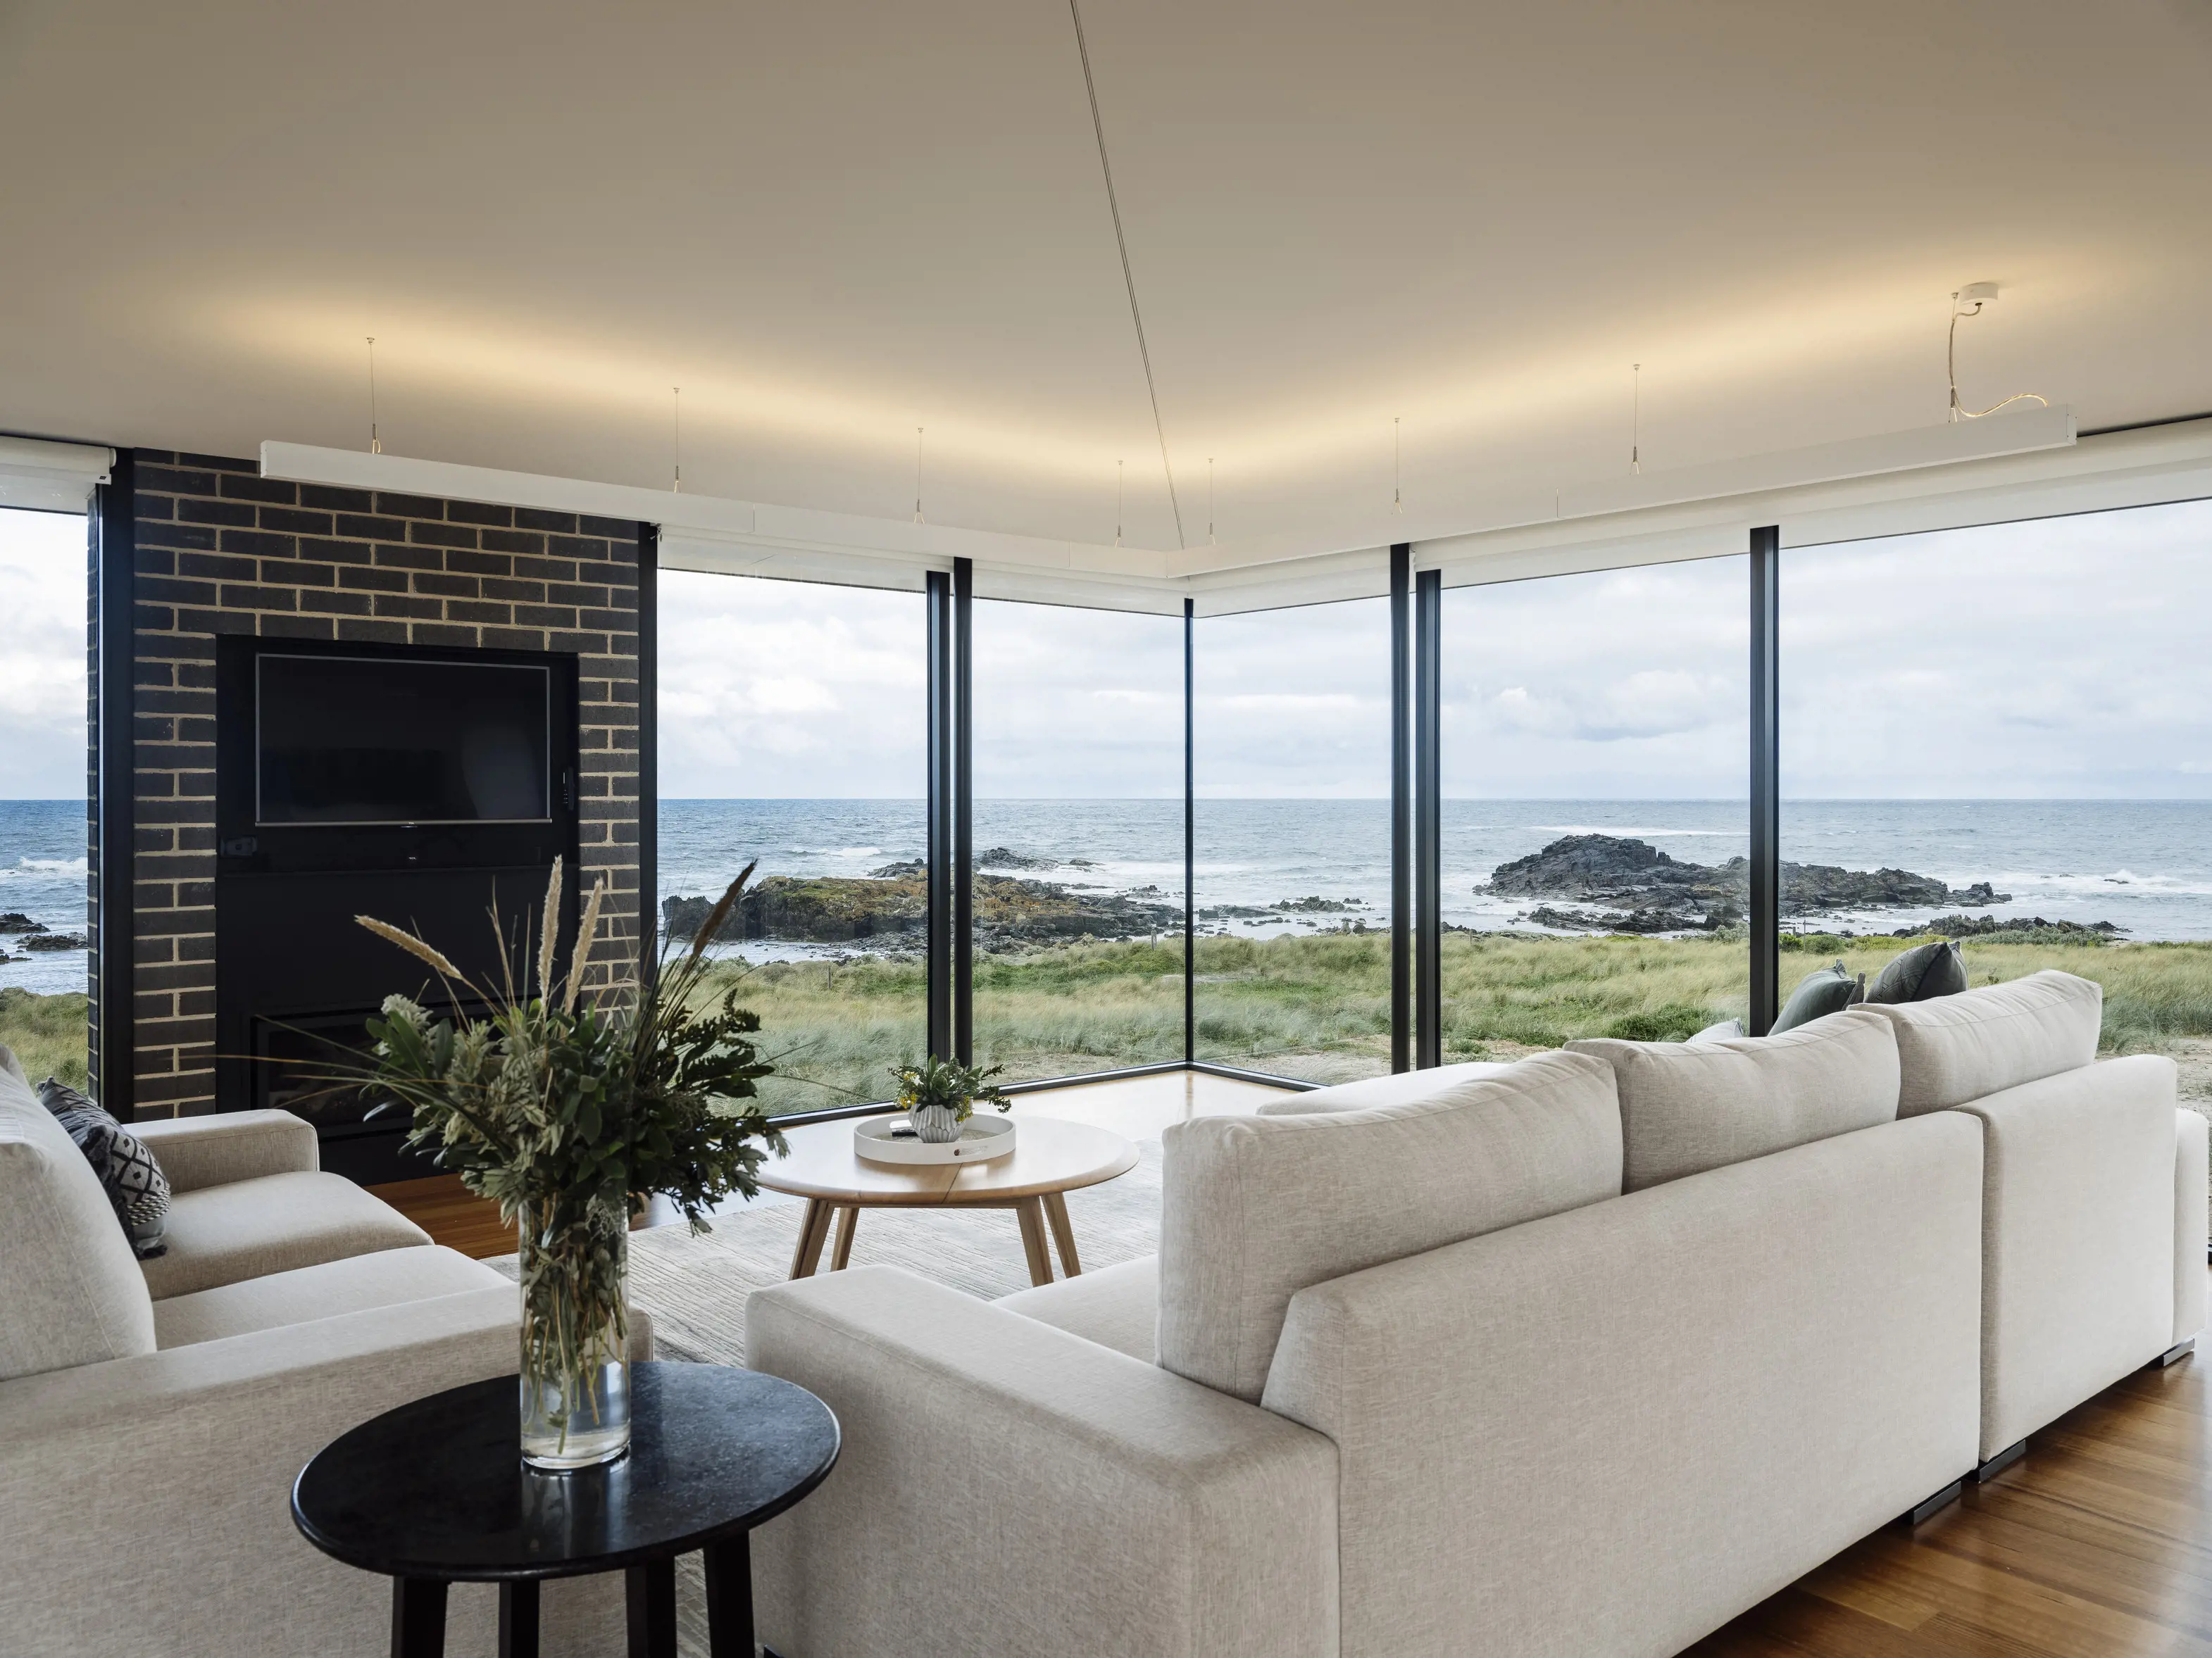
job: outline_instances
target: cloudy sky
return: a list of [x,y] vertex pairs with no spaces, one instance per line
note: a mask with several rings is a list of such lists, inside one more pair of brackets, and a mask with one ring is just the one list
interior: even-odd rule
[[[2212,604],[2212,502],[1786,553],[1783,581],[1785,793],[1796,798],[2212,798],[2212,653],[2202,641]],[[1444,608],[1445,792],[1472,798],[1734,798],[1745,794],[1746,561],[1734,559],[1450,591]],[[921,596],[670,573],[662,580],[662,793],[677,797],[917,797],[922,791]],[[981,602],[975,611],[978,793],[998,797],[1176,797],[1181,791],[1181,623],[1176,620]],[[1212,797],[1382,797],[1389,788],[1388,607],[1380,600],[1201,622],[1197,673],[1200,791]],[[0,797],[65,798],[82,787],[83,521],[0,511]]]

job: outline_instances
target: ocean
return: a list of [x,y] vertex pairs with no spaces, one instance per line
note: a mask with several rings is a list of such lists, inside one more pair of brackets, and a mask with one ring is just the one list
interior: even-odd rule
[[[1784,801],[1784,855],[1791,861],[1903,869],[1961,887],[1985,880],[2013,901],[1975,908],[2004,917],[2113,922],[2132,940],[2212,939],[2212,802],[1968,800],[1958,801]],[[1381,800],[1200,800],[1198,810],[1197,896],[1200,906],[1255,909],[1308,897],[1359,902],[1346,913],[1387,920],[1389,893],[1389,807]],[[853,877],[923,855],[925,825],[920,800],[665,800],[661,802],[659,896],[715,894],[749,858],[766,874]],[[1443,804],[1443,918],[1456,926],[1499,928],[1528,906],[1476,893],[1495,867],[1565,835],[1595,831],[1642,839],[1681,859],[1712,865],[1747,849],[1743,801],[1449,801]],[[1180,800],[992,800],[975,803],[975,844],[1060,865],[1036,875],[1081,891],[1118,892],[1154,886],[1170,902],[1181,894],[1182,811]],[[0,911],[19,910],[57,932],[82,932],[86,925],[84,815],[82,802],[0,800]],[[86,988],[83,951],[23,954],[1,938],[0,983],[45,993]],[[1341,914],[1217,918],[1208,927],[1261,938],[1334,927]],[[1834,914],[1822,925],[1888,931],[1948,907]],[[822,954],[822,946],[752,943],[744,948],[751,959]]]

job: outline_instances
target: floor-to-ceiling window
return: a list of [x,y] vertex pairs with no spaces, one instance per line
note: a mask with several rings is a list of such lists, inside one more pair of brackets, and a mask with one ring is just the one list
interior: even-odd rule
[[1747,559],[1741,556],[1446,589],[1441,624],[1441,882],[1443,1060],[1509,1056],[1588,1035],[1674,1040],[1745,1011],[1749,958],[1744,927],[1747,886]]
[[76,514],[0,510],[0,585],[9,600],[0,610],[0,1036],[35,1079],[52,1073],[82,1086],[87,1071],[86,519]]
[[1791,550],[1781,556],[1782,997],[1811,972],[1840,960],[1854,979],[1937,937],[1958,941],[1967,977],[1977,986],[2055,966],[2104,985],[2106,1045],[2170,1052],[2183,1062],[2185,1096],[2211,1093],[2212,1038],[2212,655],[2203,648],[2204,616],[2212,611],[2212,502],[2192,502]]
[[763,1024],[758,1043],[779,1067],[761,1090],[772,1111],[814,1110],[890,1098],[893,1067],[921,1054],[926,1044],[926,655],[921,595],[664,570],[659,604],[659,890],[665,932],[688,938],[709,903],[747,862],[758,862],[751,890],[715,949]]
[[1182,618],[984,600],[973,606],[974,1049],[978,1063],[1003,1066],[1001,1080],[1024,1080],[1183,1058],[1183,664]]
[[1196,1054],[1200,1060],[1328,1083],[1389,1070],[1391,659],[1389,600],[1377,598],[1206,619],[1196,629],[1197,908]]

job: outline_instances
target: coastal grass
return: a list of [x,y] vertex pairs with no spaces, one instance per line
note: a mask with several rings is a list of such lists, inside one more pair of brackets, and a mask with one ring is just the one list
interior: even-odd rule
[[71,1087],[82,1089],[87,1082],[88,998],[82,992],[42,995],[15,987],[0,987],[0,1042],[13,1051],[33,1085],[51,1075]]
[[[1741,938],[1551,937],[1453,932],[1443,938],[1445,1060],[1511,1057],[1589,1035],[1674,1041],[1746,1008],[1747,958]],[[1196,1049],[1201,1060],[1324,1083],[1380,1073],[1389,1068],[1389,950],[1385,932],[1348,931],[1266,940],[1211,936],[1196,941]],[[1002,1081],[1039,1079],[1182,1058],[1182,940],[1074,943],[978,957],[974,1025],[978,1059],[1003,1066]],[[925,1044],[926,972],[919,960],[856,957],[842,961],[720,964],[708,978],[714,992],[733,981],[763,1023],[759,1046],[779,1069],[762,1086],[763,1102],[777,1114],[889,1099],[893,1066],[920,1058]],[[2098,981],[2106,992],[2102,1047],[2112,1053],[2168,1051],[2177,1042],[2212,1036],[2212,943],[2048,943],[1965,940],[1970,981],[1983,986],[2053,967]],[[86,997],[0,988],[0,1035],[35,1080],[51,1072],[78,1086],[84,1083]],[[1870,977],[1912,939],[1806,935],[1784,939],[1782,992],[1833,959]]]

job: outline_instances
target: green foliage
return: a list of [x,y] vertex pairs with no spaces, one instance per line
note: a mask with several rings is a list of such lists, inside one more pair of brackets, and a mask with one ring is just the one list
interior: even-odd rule
[[1689,1005],[1672,1005],[1652,1010],[1628,1014],[1613,1020],[1605,1029],[1606,1036],[1638,1042],[1681,1042],[1715,1021],[1706,1017],[1711,1010]]
[[926,1056],[919,1062],[894,1068],[897,1103],[907,1111],[949,1108],[957,1121],[966,1121],[977,1103],[994,1103],[1002,1113],[1009,1109],[1012,1100],[988,1079],[1002,1071],[1000,1066],[981,1068],[933,1056]]
[[0,1042],[15,1053],[25,1072],[35,1083],[51,1075],[71,1087],[82,1089],[88,1085],[88,997],[80,992],[43,995],[14,986],[0,987]]

